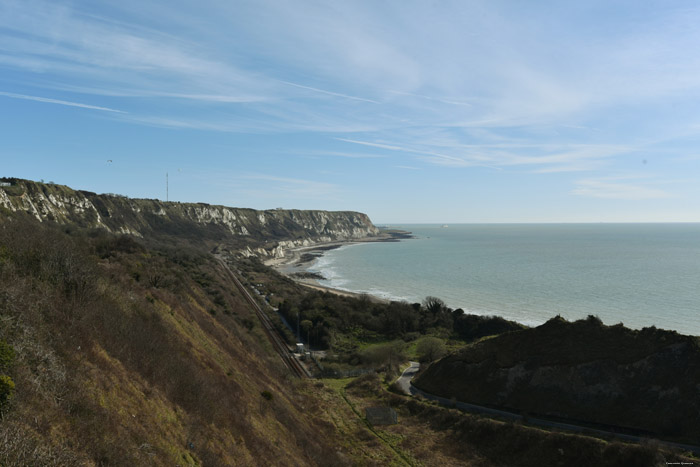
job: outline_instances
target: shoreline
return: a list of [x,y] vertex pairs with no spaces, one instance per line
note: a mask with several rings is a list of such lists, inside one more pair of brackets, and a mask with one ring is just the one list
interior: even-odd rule
[[358,298],[365,297],[377,302],[390,303],[388,299],[366,293],[344,290],[323,285],[319,282],[322,278],[303,277],[295,276],[297,274],[313,274],[308,271],[325,252],[345,246],[369,243],[386,242],[396,242],[414,237],[410,232],[397,230],[384,230],[377,236],[360,239],[344,240],[329,242],[323,242],[308,246],[292,248],[284,250],[284,257],[265,260],[264,265],[270,267],[279,273],[291,279],[300,285],[309,289],[331,293],[342,296]]
[[[666,330],[673,330],[685,335],[700,336],[693,326],[668,319],[664,322],[656,321],[643,321],[644,316],[639,317],[625,309],[608,304],[606,308],[601,307],[570,310],[559,307],[544,307],[522,310],[513,308],[507,299],[492,303],[484,307],[470,303],[468,299],[445,301],[453,310],[461,308],[466,314],[484,316],[498,316],[510,321],[514,321],[529,327],[538,327],[556,315],[560,315],[571,321],[584,319],[589,315],[599,316],[606,325],[621,323],[632,330],[640,330],[652,326]],[[326,278],[294,277],[295,273],[308,273],[325,252],[337,248],[365,243],[388,241],[401,241],[386,235],[371,237],[322,243],[293,248],[285,249],[285,257],[268,260],[264,263],[306,289],[332,293],[342,296],[359,298],[368,297],[374,301],[387,303],[396,300],[401,301],[401,298],[396,298],[377,290],[380,294],[375,294],[364,289],[347,290],[322,284]],[[313,254],[314,258],[303,263],[298,260],[305,254]],[[434,294],[442,299],[447,300],[443,295]],[[421,301],[418,297],[409,301]],[[403,238],[416,238],[412,236]],[[368,289],[372,288],[371,282]]]
[[[284,250],[286,257],[269,259],[263,263],[298,284],[307,289],[335,294],[341,296],[355,298],[367,298],[374,303],[390,303],[392,299],[364,292],[341,289],[323,285],[319,281],[326,278],[299,277],[299,275],[305,274],[314,275],[309,270],[325,252],[347,246],[379,242],[397,242],[403,239],[415,238],[410,232],[393,230],[389,232],[397,232],[399,236],[384,235],[380,236],[341,241],[325,242],[307,246],[293,248]],[[503,317],[502,313],[469,311],[465,310],[465,313],[484,317],[495,316],[520,323],[525,326],[534,328],[546,322],[526,322],[512,318]]]

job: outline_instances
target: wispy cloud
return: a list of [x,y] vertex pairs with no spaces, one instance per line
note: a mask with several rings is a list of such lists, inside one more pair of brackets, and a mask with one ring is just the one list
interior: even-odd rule
[[229,133],[262,133],[269,132],[269,126],[258,120],[242,119],[211,120],[204,118],[196,118],[181,116],[170,117],[168,116],[150,116],[130,115],[128,121],[130,122],[153,127],[164,128],[190,130],[198,130]]
[[17,68],[51,74],[56,82],[69,82],[78,88],[82,87],[108,93],[115,87],[122,94],[153,97],[178,96],[183,98],[222,101],[224,96],[235,96],[235,102],[255,100],[259,96],[269,94],[269,88],[276,86],[268,79],[262,79],[257,73],[240,68],[229,62],[217,59],[206,53],[199,46],[176,35],[136,23],[110,21],[99,16],[83,14],[60,3],[27,0],[23,2],[11,2],[0,10],[0,26],[6,29],[0,49],[0,60]]
[[382,159],[390,156],[379,154],[374,153],[352,152],[326,151],[314,151],[308,154],[314,156],[323,156],[338,157],[354,159]]
[[381,143],[372,142],[355,140],[344,138],[336,138],[336,140],[350,143],[373,147],[395,151],[405,151],[406,149],[400,146],[393,145]]
[[260,182],[265,182],[265,189],[271,192],[280,192],[287,196],[298,198],[314,198],[337,195],[339,187],[331,183],[302,179],[285,177],[263,174],[251,174],[242,176],[239,179],[248,180],[252,180]]
[[399,146],[391,144],[379,143],[342,138],[335,138],[339,141],[373,147],[421,155],[426,160],[430,162],[441,163],[444,165],[452,165],[462,167],[477,165],[472,161],[468,161],[455,156],[433,152],[427,149],[423,149],[407,146]]
[[[558,189],[580,178],[570,192],[582,197],[648,199],[669,196],[669,187],[644,179],[606,178],[604,174],[625,172],[647,158],[660,178],[674,176],[673,170],[697,169],[697,111],[700,99],[700,28],[700,9],[652,3],[611,6],[604,0],[592,0],[561,8],[549,5],[494,2],[305,2],[303,9],[295,2],[272,0],[200,1],[121,0],[117,2],[78,0],[0,0],[0,71],[3,97],[28,108],[30,101],[81,108],[78,118],[97,118],[95,112],[111,112],[104,131],[117,119],[122,132],[136,125],[153,139],[163,135],[151,127],[166,128],[193,143],[175,149],[219,144],[242,147],[235,157],[245,161],[247,145],[288,170],[289,178],[235,179],[260,197],[331,196],[346,182],[334,177],[338,165],[355,165],[410,177],[404,170],[423,169],[426,179],[443,177],[447,169],[455,180],[476,167],[493,169],[483,176],[520,184],[547,181]],[[254,170],[257,162],[251,155],[245,170]],[[312,164],[330,175],[324,179]],[[305,180],[310,172],[320,180]]]
[[400,165],[398,166],[394,166],[397,168],[409,170],[421,170],[420,168],[411,166]]
[[700,154],[694,153],[690,153],[692,154],[688,154],[680,156],[675,157],[674,160],[678,162],[696,161],[700,160]]
[[[333,5],[310,4],[302,11],[290,4],[261,0],[236,6],[206,1],[198,10],[179,3],[177,9],[150,2],[125,1],[113,9],[119,21],[88,4],[30,0],[4,2],[0,7],[0,27],[4,29],[0,52],[0,63],[10,68],[43,75],[42,86],[71,86],[82,92],[140,98],[187,101],[195,105],[256,105],[260,112],[270,112],[276,120],[267,125],[274,131],[333,132],[335,128],[378,132],[409,128],[491,128],[504,130],[542,125],[580,126],[580,116],[628,101],[630,94],[644,101],[690,88],[699,89],[700,59],[689,60],[685,53],[699,36],[689,25],[700,16],[696,10],[677,12],[670,8],[650,33],[632,26],[623,33],[606,32],[606,38],[592,44],[581,31],[551,31],[531,26],[536,23],[518,20],[519,8],[507,12],[496,5],[474,4],[466,8],[436,8],[418,3],[407,5],[407,13],[390,16],[371,2]],[[204,128],[227,128],[225,114],[203,113],[197,116]],[[188,102],[172,103],[160,118],[177,120],[189,115]],[[570,54],[552,61],[553,33],[564,34]],[[144,117],[155,117],[147,106],[139,112]],[[663,58],[672,59],[674,66],[658,66]],[[335,97],[330,105],[313,95]],[[664,34],[674,26],[679,32],[670,38]],[[526,12],[535,19],[543,12],[536,9]],[[470,165],[448,159],[447,163]]]
[[644,200],[669,198],[674,195],[664,190],[650,186],[650,182],[645,183],[646,177],[632,176],[622,176],[620,177],[608,177],[589,179],[583,179],[576,182],[576,187],[571,193],[581,196],[608,199],[631,200]]
[[313,91],[313,92],[342,98],[347,99],[379,104],[380,102],[371,99],[353,96],[348,95],[336,92],[329,91],[321,89],[280,80],[280,82],[286,85],[307,90]]
[[453,99],[427,96],[415,93],[395,91],[389,90],[388,93],[397,95],[414,97],[427,100],[452,105],[468,107],[472,107],[474,105],[468,102],[456,99]]
[[33,101],[81,108],[93,110],[97,110],[118,113],[127,113],[123,111],[110,108],[75,102],[61,100],[37,96],[33,96],[0,91],[0,96],[16,99],[28,100]]
[[421,139],[414,145],[406,145],[400,146],[392,143],[363,141],[344,138],[336,138],[340,141],[412,154],[418,159],[431,164],[450,167],[471,167],[478,166],[496,168],[519,166],[530,166],[537,167],[534,172],[545,173],[583,171],[600,167],[606,160],[634,149],[625,145],[594,144],[510,143],[463,144],[448,138]]
[[226,94],[197,94],[175,93],[164,93],[152,92],[149,96],[156,97],[169,98],[189,100],[205,102],[231,104],[264,102],[270,99],[269,98],[261,95],[256,95],[250,94],[246,95]]

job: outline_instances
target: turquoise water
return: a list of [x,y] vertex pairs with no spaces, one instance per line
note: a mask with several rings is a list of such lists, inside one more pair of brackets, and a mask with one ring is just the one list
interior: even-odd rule
[[688,334],[700,335],[700,224],[511,224],[471,225],[405,225],[392,227],[412,231],[416,238],[394,243],[373,243],[350,245],[328,252],[309,268],[327,277],[321,284],[336,288],[367,293],[394,300],[421,301],[428,295],[439,297],[452,307],[479,314],[495,314],[530,325],[538,325],[557,314],[571,320],[597,314],[606,324],[624,323],[627,327],[640,328],[651,325]]

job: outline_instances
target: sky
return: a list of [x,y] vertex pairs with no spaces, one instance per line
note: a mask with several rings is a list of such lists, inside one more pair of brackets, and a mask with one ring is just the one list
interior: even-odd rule
[[261,209],[286,208],[362,211],[376,223],[589,222],[700,222],[700,5],[695,1],[434,1],[176,0],[64,1],[0,0],[0,175],[48,181],[94,192]]

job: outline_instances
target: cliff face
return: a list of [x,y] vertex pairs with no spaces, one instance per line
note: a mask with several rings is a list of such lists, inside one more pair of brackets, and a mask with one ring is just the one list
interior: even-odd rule
[[77,191],[62,185],[46,184],[20,179],[1,179],[4,186],[0,186],[0,206],[13,211],[26,212],[40,221],[51,221],[88,227],[103,228],[111,232],[143,236],[151,234],[166,234],[220,241],[231,244],[245,255],[271,256],[282,257],[285,248],[339,240],[361,239],[379,234],[378,230],[365,214],[347,211],[339,212],[288,210],[269,210],[263,211],[195,203],[166,202],[146,199],[131,199],[116,195],[97,194],[84,191]]

